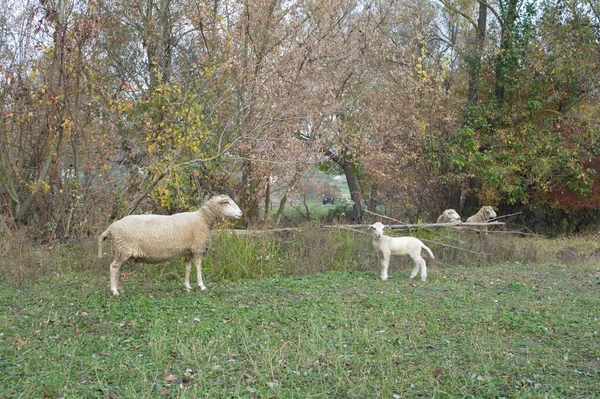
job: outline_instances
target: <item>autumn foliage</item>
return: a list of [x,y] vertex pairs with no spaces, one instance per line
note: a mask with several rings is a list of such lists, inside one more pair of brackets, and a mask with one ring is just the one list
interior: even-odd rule
[[59,0],[3,9],[0,25],[7,39],[0,40],[0,228],[5,234],[29,225],[42,240],[97,234],[98,226],[131,212],[171,213],[195,208],[212,193],[229,193],[243,207],[247,226],[281,223],[285,208],[306,199],[315,170],[344,175],[351,201],[346,215],[352,222],[364,219],[366,210],[387,212],[401,220],[434,220],[443,209],[451,207],[466,215],[484,205],[493,205],[500,213],[521,212],[519,223],[530,227],[567,213],[592,220],[599,205],[598,104],[598,8],[592,3],[544,1],[519,4],[512,0],[489,3],[470,1],[346,1],[211,1],[200,3],[166,0],[137,3],[96,1],[78,5]]

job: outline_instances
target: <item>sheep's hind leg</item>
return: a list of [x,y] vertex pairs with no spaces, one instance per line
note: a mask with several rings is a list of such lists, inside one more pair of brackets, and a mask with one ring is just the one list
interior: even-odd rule
[[115,296],[119,296],[119,290],[118,292],[120,273],[120,268],[123,262],[120,261],[116,259],[111,263],[110,268],[110,275],[111,291]]
[[194,262],[196,266],[198,283],[198,287],[203,291],[207,289],[206,288],[203,283],[202,276],[201,268],[202,260],[202,255],[195,255],[194,258]]
[[420,269],[421,273],[421,281],[425,281],[427,277],[427,272],[425,260],[421,257],[419,257],[421,256],[413,258],[413,260],[415,265],[412,272],[411,273],[410,278],[413,279],[416,277],[419,272]]

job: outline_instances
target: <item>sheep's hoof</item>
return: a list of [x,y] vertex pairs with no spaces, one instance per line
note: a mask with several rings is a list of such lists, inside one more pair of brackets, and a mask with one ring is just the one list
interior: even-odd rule
[[386,281],[388,278],[388,276],[380,276],[380,277],[382,281]]
[[190,292],[191,290],[191,286],[187,286],[185,287],[187,292]]
[[119,296],[119,292],[115,289],[111,290],[111,291],[113,295],[113,296],[117,297]]
[[205,291],[206,289],[207,288],[203,285],[200,285],[199,287],[201,291]]

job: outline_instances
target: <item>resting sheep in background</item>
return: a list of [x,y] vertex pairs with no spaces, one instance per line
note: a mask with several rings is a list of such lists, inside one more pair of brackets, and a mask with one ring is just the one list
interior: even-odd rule
[[99,237],[98,257],[102,260],[102,242],[109,236],[113,239],[114,247],[114,259],[110,266],[110,275],[111,291],[115,296],[119,296],[119,288],[120,267],[125,263],[157,263],[169,260],[176,257],[184,257],[186,262],[185,279],[185,285],[187,292],[191,290],[189,279],[192,257],[196,266],[197,272],[198,285],[201,290],[205,290],[201,273],[201,259],[211,245],[211,229],[216,219],[224,217],[232,217],[238,219],[242,217],[242,212],[236,203],[227,195],[219,195],[211,198],[198,210],[194,212],[179,213],[171,215],[133,215],[127,216],[111,224]]
[[443,212],[438,218],[436,222],[437,223],[454,223],[459,222],[461,221],[460,216],[454,209],[447,209],[443,211]]
[[483,206],[476,214],[467,218],[466,222],[469,223],[484,223],[489,221],[489,220],[497,217],[496,213],[491,206]]
[[392,237],[383,235],[383,229],[390,227],[377,222],[368,227],[373,230],[373,234],[372,241],[373,247],[377,250],[382,268],[380,276],[383,281],[387,280],[388,276],[387,272],[391,255],[409,255],[412,259],[415,266],[409,278],[414,279],[420,270],[421,276],[421,280],[425,281],[427,277],[427,270],[425,261],[421,256],[421,250],[424,249],[428,252],[431,258],[434,259],[434,255],[430,249],[418,239],[414,237]]

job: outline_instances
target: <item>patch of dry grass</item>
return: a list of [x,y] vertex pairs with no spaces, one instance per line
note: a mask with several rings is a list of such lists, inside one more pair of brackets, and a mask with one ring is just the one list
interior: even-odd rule
[[50,267],[49,254],[43,247],[35,244],[27,229],[20,229],[4,239],[0,241],[0,257],[2,260],[2,266],[0,269],[0,279],[6,281],[11,285],[19,287],[48,275],[51,269]]

